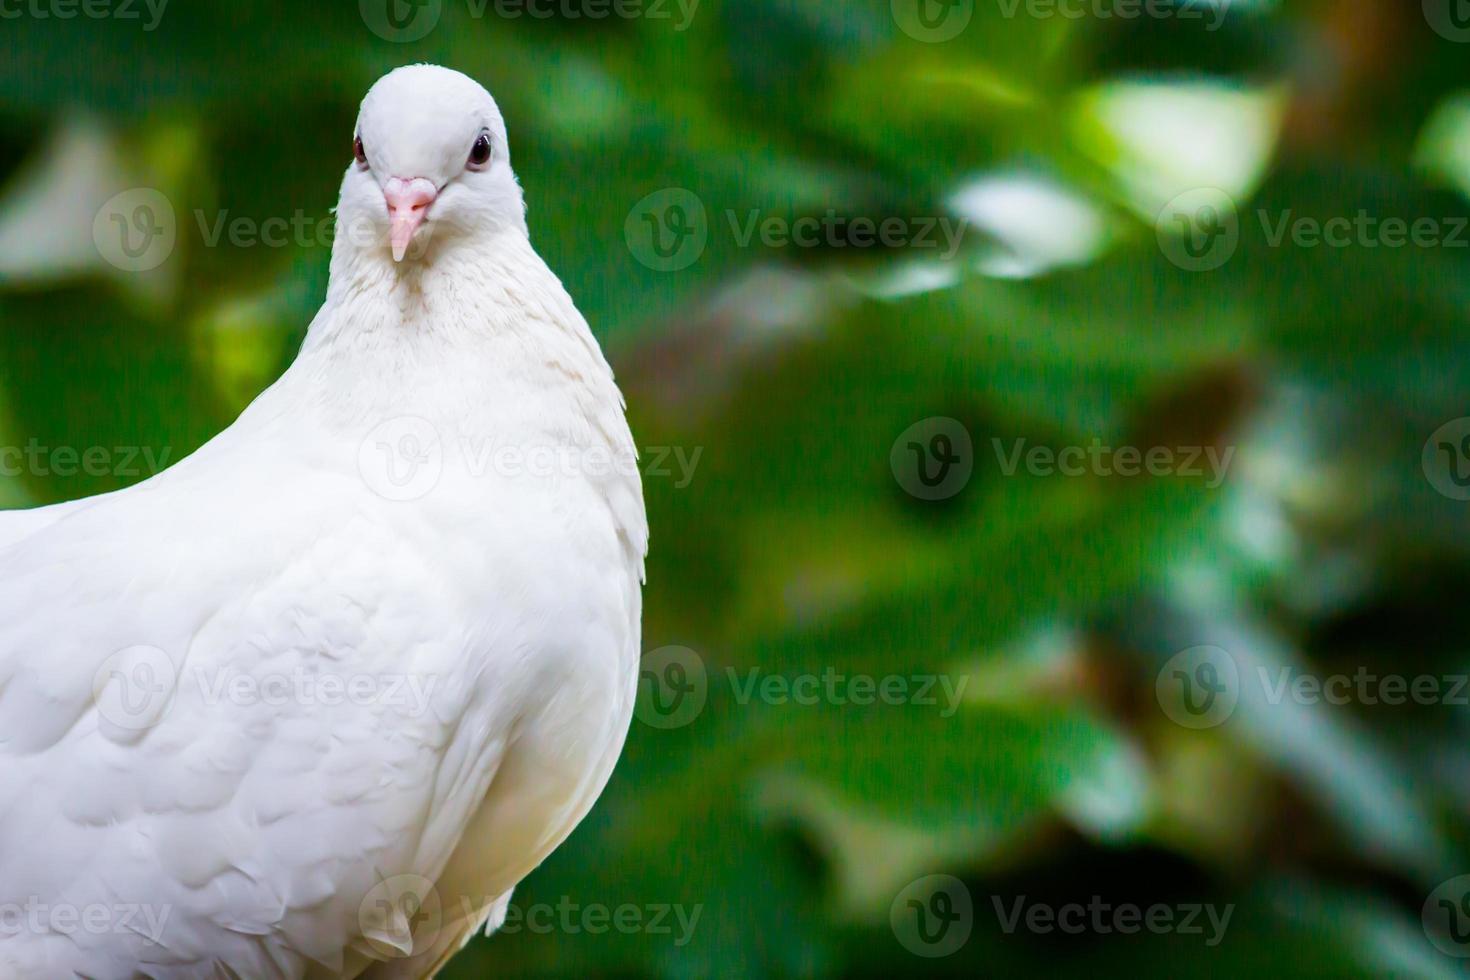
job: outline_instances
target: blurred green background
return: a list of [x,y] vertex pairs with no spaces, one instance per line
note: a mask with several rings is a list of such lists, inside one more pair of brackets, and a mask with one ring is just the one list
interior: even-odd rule
[[[590,819],[517,893],[511,927],[457,959],[449,976],[1034,976],[1454,976],[1470,956],[1470,692],[1465,691],[1470,486],[1470,5],[1460,0],[1187,0],[662,0],[521,2],[103,3],[27,0],[0,11],[0,446],[34,448],[0,478],[0,507],[59,501],[132,483],[210,438],[289,363],[325,290],[330,217],[363,91],[390,67],[433,60],[478,77],[502,103],[535,243],[579,303],[619,373],[643,456],[650,521],[643,697],[623,761]],[[168,202],[163,253],[118,254],[141,187]],[[1070,476],[1015,449],[1090,453]],[[1125,450],[1167,452],[1154,472],[1124,477]],[[744,231],[817,219],[817,241]],[[1077,929],[1046,925],[1075,906],[1106,909]],[[1173,926],[1122,928],[1159,905]],[[56,448],[107,450],[82,467]]]

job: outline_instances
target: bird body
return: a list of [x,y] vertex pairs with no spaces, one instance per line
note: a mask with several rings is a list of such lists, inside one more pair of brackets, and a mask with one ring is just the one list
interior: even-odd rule
[[[9,977],[430,977],[477,929],[503,915],[512,888],[573,830],[605,785],[625,739],[636,688],[646,523],[631,439],[611,371],[567,293],[530,245],[497,109],[475,82],[447,70],[417,65],[385,76],[365,100],[358,133],[410,162],[403,175],[435,184],[426,216],[403,238],[377,160],[348,169],[338,219],[371,232],[336,240],[328,295],[294,364],[224,432],[177,465],[128,491],[0,518],[0,974]],[[481,127],[493,134],[500,157],[461,189],[444,157]]]

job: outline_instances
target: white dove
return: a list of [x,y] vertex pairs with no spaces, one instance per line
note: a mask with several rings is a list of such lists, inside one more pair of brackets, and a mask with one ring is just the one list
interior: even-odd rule
[[293,365],[231,427],[176,466],[124,492],[0,517],[0,978],[427,977],[482,927],[502,922],[512,888],[570,834],[604,787],[624,742],[636,693],[646,516],[621,394],[584,318],[530,243],[501,113],[487,91],[462,73],[422,64],[396,70],[374,84],[360,107],[352,163],[341,188],[328,294]]

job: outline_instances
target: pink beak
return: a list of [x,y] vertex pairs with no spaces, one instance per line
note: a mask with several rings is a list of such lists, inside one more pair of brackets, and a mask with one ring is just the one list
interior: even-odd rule
[[406,179],[392,176],[383,187],[390,220],[390,241],[395,262],[402,261],[414,234],[425,218],[428,206],[435,200],[438,191],[432,182],[424,178]]

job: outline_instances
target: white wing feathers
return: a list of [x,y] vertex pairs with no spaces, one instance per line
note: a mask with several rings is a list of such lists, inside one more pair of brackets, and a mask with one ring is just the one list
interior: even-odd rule
[[104,498],[100,496],[24,510],[0,510],[0,549],[52,525],[65,516],[89,506]]
[[[452,668],[462,650],[430,627],[454,619],[435,596],[429,556],[413,553],[367,515],[323,514],[313,500],[352,500],[340,487],[301,485],[292,500],[239,510],[229,501],[190,496],[184,471],[87,507],[41,511],[0,557],[0,907],[26,909],[40,926],[17,938],[0,933],[0,975],[121,977],[118,942],[154,977],[195,976],[217,957],[254,976],[301,976],[315,963],[335,976],[344,970],[340,938],[359,932],[361,895],[409,868],[438,875],[493,776],[504,741],[493,700]],[[72,908],[107,925],[106,937],[59,927]],[[390,921],[372,940],[399,947],[406,938]],[[425,685],[453,676],[461,688],[425,691]]]

